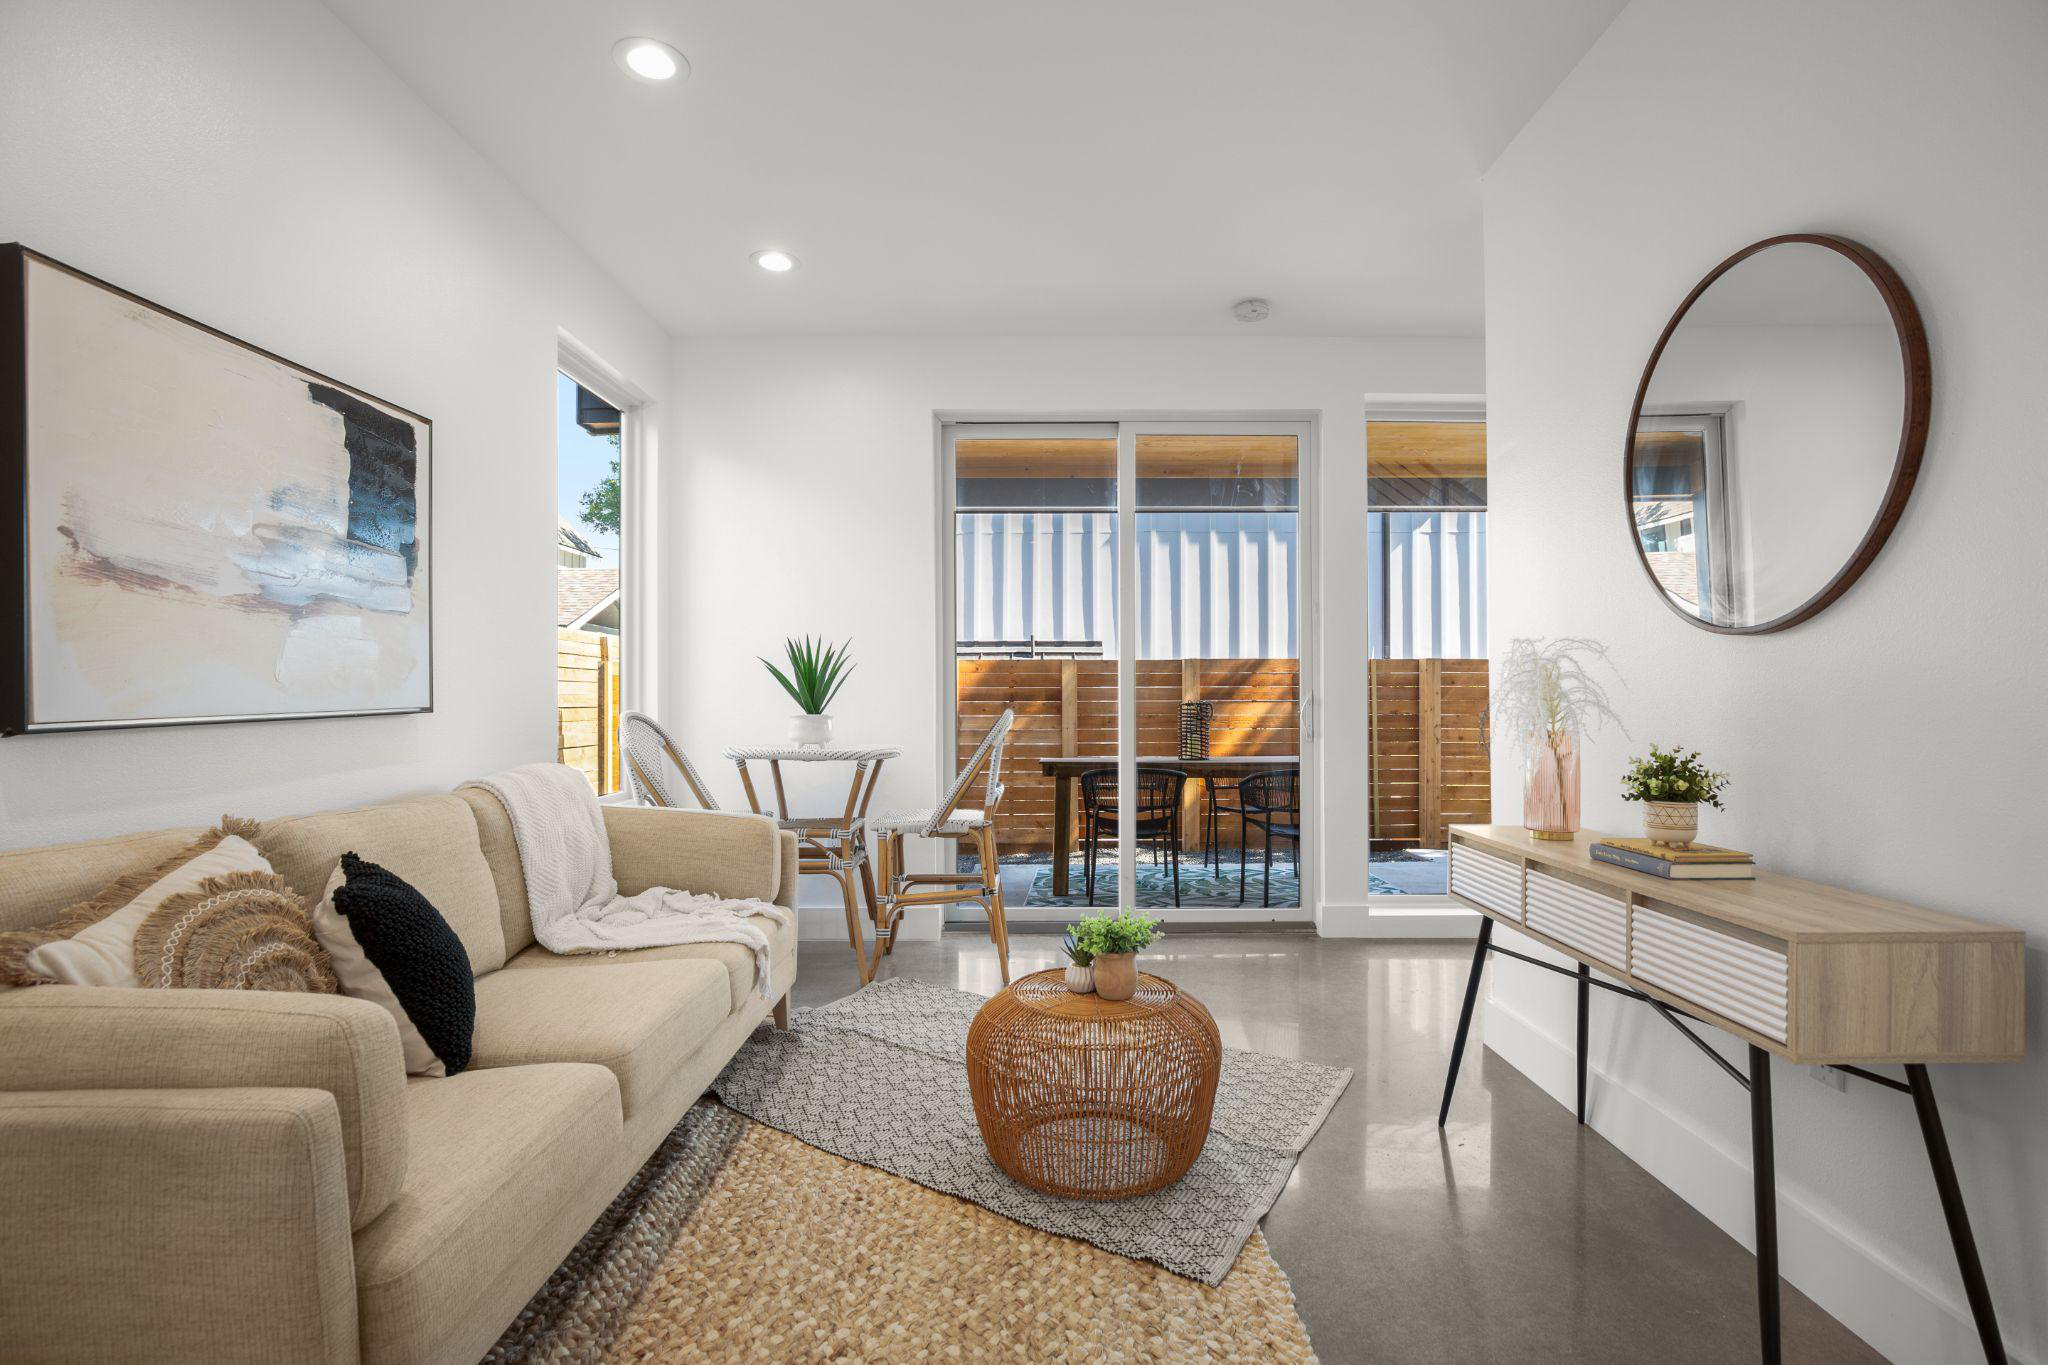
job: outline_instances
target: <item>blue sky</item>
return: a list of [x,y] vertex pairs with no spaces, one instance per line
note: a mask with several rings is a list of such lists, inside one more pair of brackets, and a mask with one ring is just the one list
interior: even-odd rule
[[558,507],[560,517],[603,555],[592,567],[618,568],[619,560],[617,537],[593,529],[580,520],[580,495],[607,477],[616,452],[608,440],[585,432],[576,422],[576,384],[565,375],[557,374],[557,397]]

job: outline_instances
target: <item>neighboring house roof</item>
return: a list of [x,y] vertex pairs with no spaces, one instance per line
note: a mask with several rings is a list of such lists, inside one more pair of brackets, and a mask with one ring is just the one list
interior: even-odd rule
[[584,569],[557,568],[557,624],[560,629],[579,629],[592,617],[616,600],[619,592],[619,571],[615,569]]
[[603,558],[602,553],[596,549],[565,521],[559,521],[558,526],[558,547],[593,558]]

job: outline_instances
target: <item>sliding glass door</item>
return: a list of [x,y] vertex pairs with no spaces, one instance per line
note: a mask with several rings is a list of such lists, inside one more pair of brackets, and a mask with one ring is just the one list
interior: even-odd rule
[[1305,781],[1301,653],[1304,631],[1303,424],[1126,422],[1114,424],[954,425],[946,427],[954,759],[965,757],[1005,706],[1017,711],[997,824],[1006,899],[1013,921],[1063,921],[1094,906],[1138,905],[1189,923],[1301,917]]

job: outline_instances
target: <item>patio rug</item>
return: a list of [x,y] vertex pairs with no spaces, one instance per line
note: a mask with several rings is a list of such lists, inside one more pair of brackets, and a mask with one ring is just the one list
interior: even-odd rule
[[[1228,908],[1238,905],[1239,889],[1235,862],[1226,862],[1223,876],[1212,874],[1207,865],[1186,861],[1182,865],[1180,884],[1183,907]],[[1070,871],[1069,896],[1054,896],[1052,889],[1053,870],[1049,865],[1036,870],[1027,904],[1031,907],[1087,908],[1088,903],[1086,877],[1078,860]],[[1170,870],[1142,862],[1137,869],[1137,907],[1168,910],[1174,907],[1173,883]],[[1300,905],[1299,881],[1292,865],[1275,864],[1272,877],[1271,902],[1275,907]],[[1097,909],[1119,905],[1117,893],[1118,869],[1112,861],[1098,867],[1096,885]],[[1260,908],[1263,877],[1260,866],[1253,862],[1247,869],[1249,880],[1244,901],[1246,908]],[[1374,875],[1370,880],[1370,894],[1403,894],[1402,889]]]
[[707,1101],[694,1107],[485,1357],[505,1365],[647,1361],[1203,1360],[1314,1361],[1288,1282],[1254,1234],[1221,1284],[1213,1288],[1022,1225],[878,1170],[843,1160]]
[[1024,1224],[1161,1266],[1209,1285],[1219,1285],[1285,1185],[1297,1159],[1348,1083],[1352,1072],[1310,1062],[1226,1048],[1207,1144],[1186,1177],[1161,1192],[1113,1202],[1070,1200],[1038,1193],[1010,1180],[990,1161],[973,1115],[964,1064],[966,1033],[984,997],[900,977],[877,982],[829,1005],[796,1010],[793,1030],[758,1029],[713,1085],[722,1101],[741,1112],[825,1150],[967,1200]]

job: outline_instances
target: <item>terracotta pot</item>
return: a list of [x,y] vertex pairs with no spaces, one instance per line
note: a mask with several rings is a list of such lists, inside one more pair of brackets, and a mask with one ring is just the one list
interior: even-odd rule
[[1576,733],[1562,732],[1553,736],[1539,737],[1529,752],[1525,769],[1524,824],[1534,838],[1541,840],[1571,840],[1579,829],[1580,807],[1580,758]]
[[1652,842],[1679,848],[1689,847],[1698,834],[1698,803],[1644,801],[1645,836]]
[[1095,989],[1092,965],[1070,964],[1066,969],[1064,978],[1066,987],[1071,993],[1080,994],[1093,993]]
[[830,714],[800,714],[791,718],[790,739],[795,745],[811,747],[820,747],[830,744],[832,734]]
[[1092,968],[1096,993],[1104,1000],[1120,1001],[1130,999],[1137,988],[1137,970],[1135,964],[1136,953],[1096,954]]

